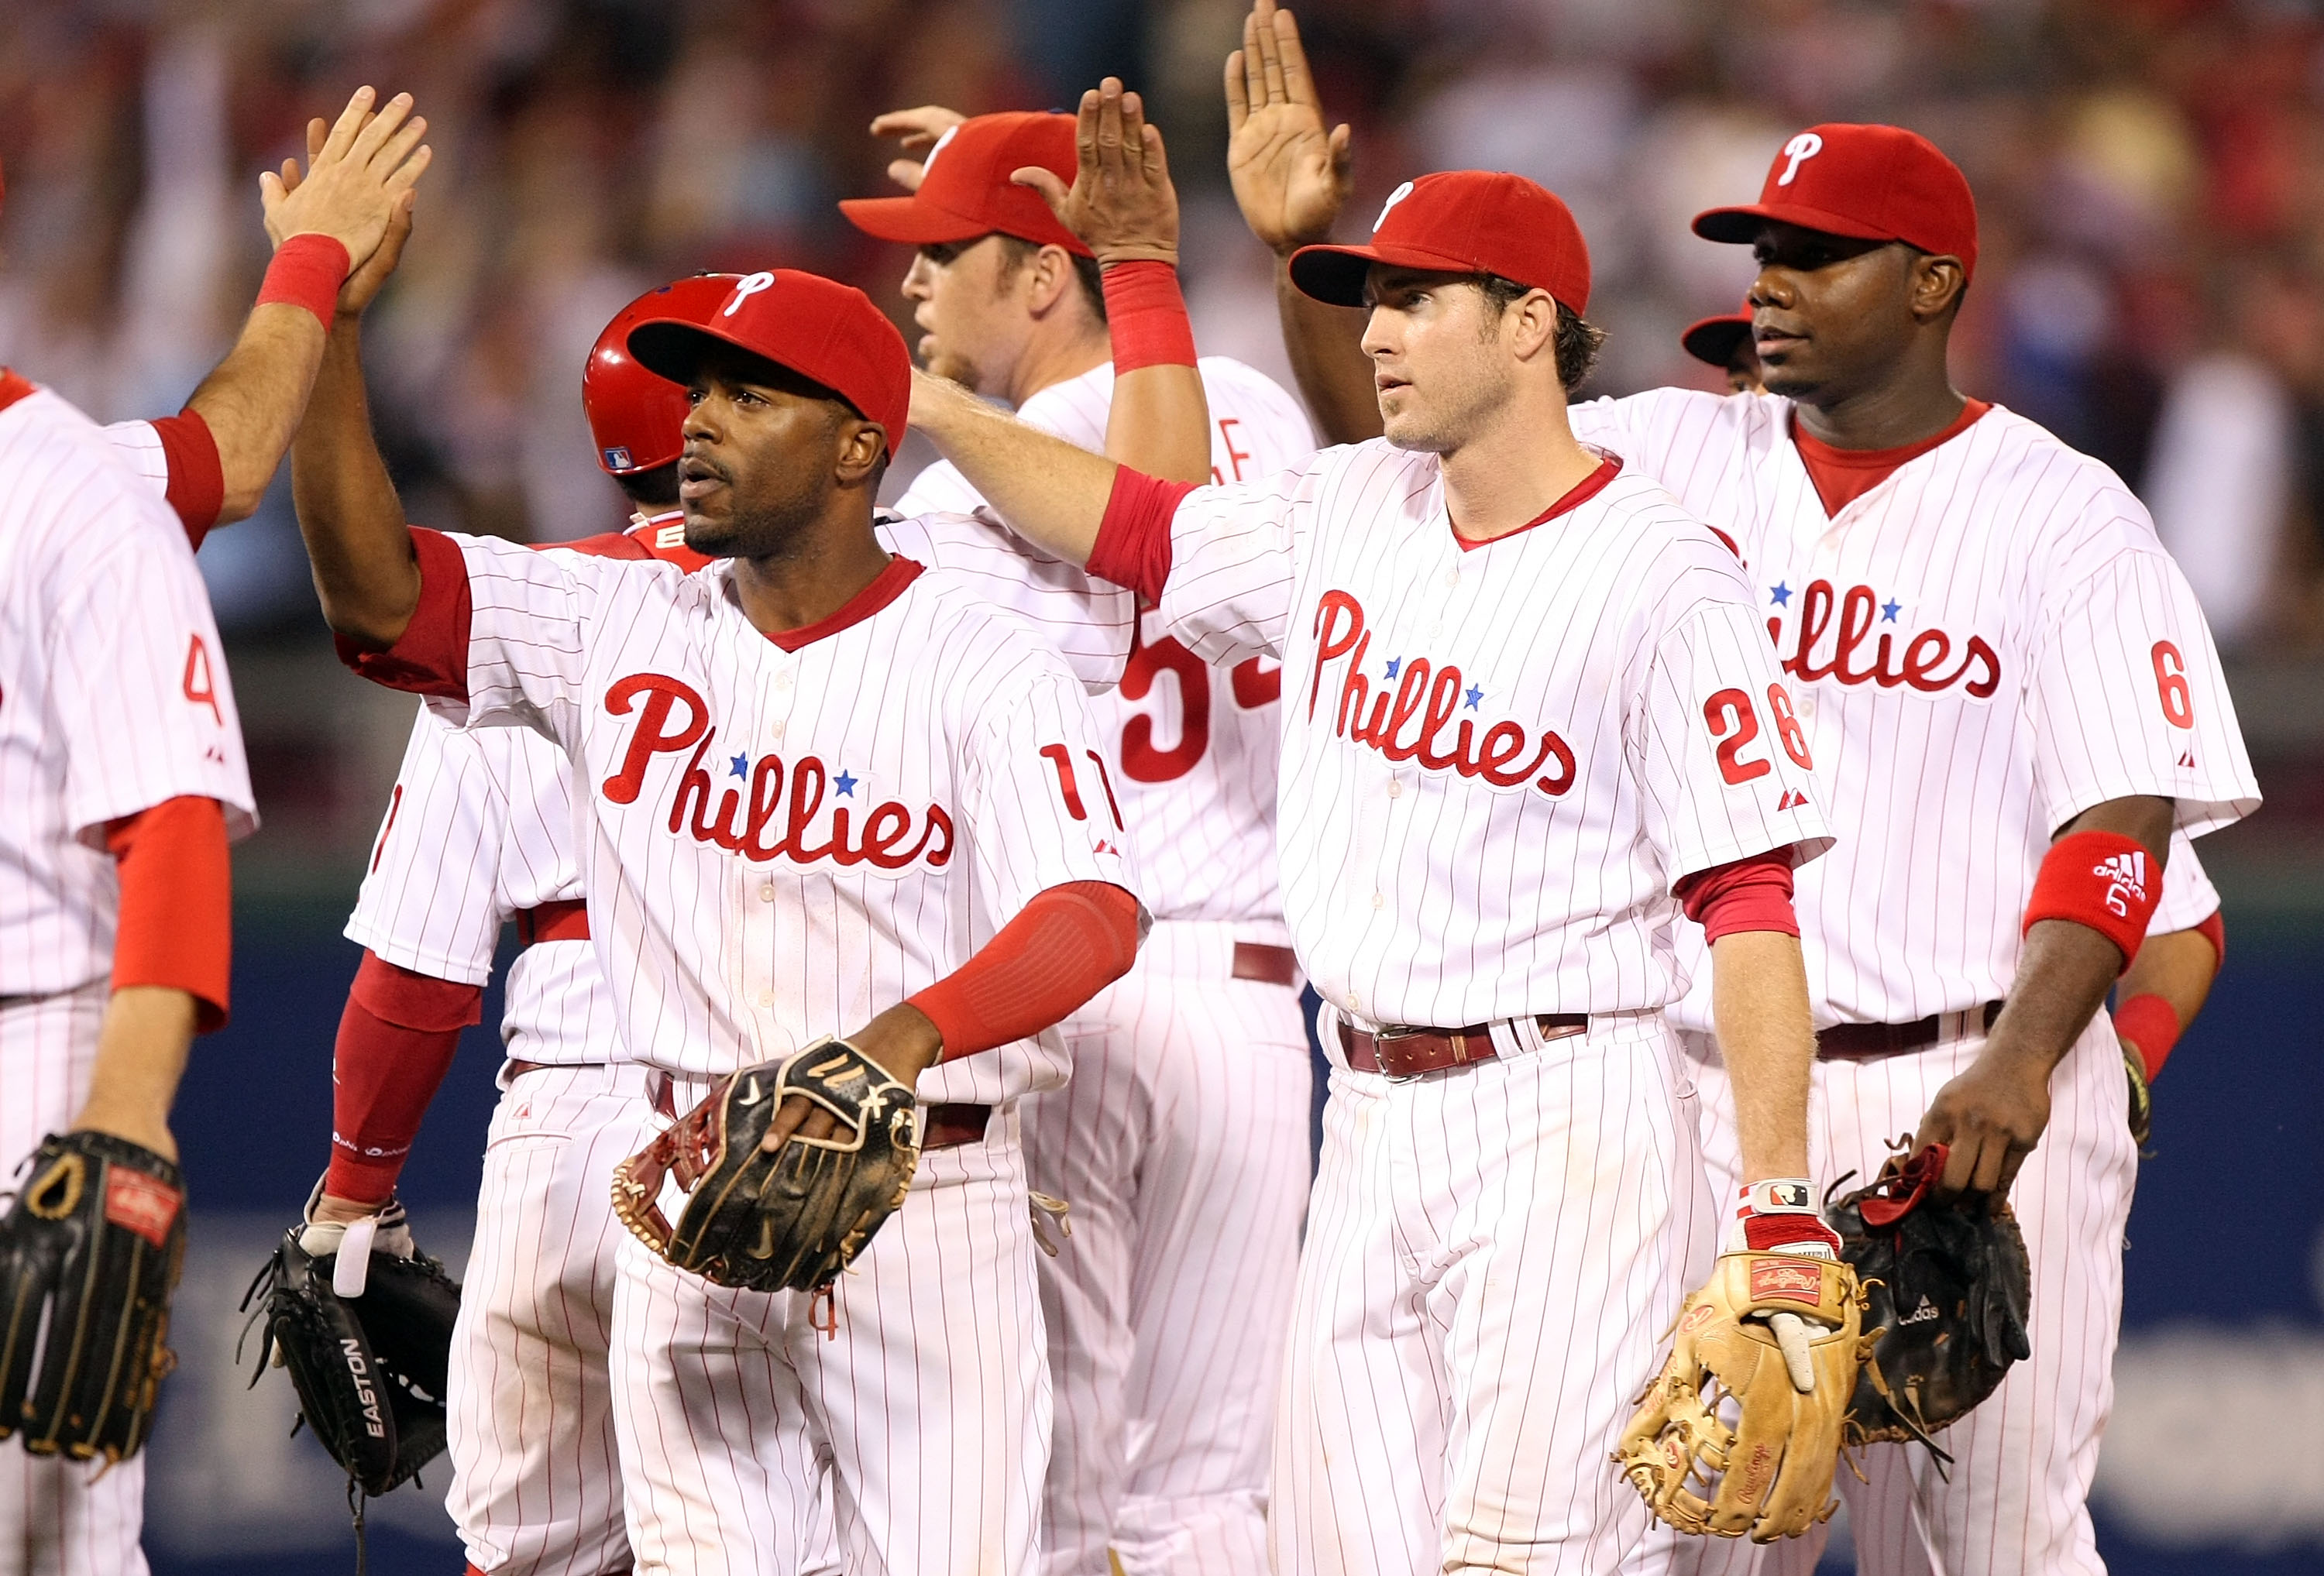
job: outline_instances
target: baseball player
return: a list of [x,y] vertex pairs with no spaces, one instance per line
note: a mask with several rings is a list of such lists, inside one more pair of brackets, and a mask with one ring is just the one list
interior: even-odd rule
[[[1212,661],[1268,653],[1284,664],[1278,843],[1286,923],[1323,998],[1333,1092],[1299,1277],[1275,1457],[1269,1539],[1276,1570],[1296,1572],[1477,1567],[1609,1570],[1643,1537],[1646,1516],[1606,1461],[1683,1289],[1675,1224],[1701,1184],[1676,1048],[1661,1010],[1681,990],[1668,940],[1682,905],[1711,932],[1721,1030],[1737,1046],[1752,1192],[1733,1224],[1736,1247],[1829,1255],[1832,1242],[1805,1200],[1806,1000],[1786,908],[1792,866],[1827,845],[1811,761],[1735,557],[1661,492],[1566,433],[1563,400],[1592,355],[1587,251],[1563,204],[1521,178],[1462,171],[1400,190],[1371,246],[1304,252],[1291,278],[1325,300],[1369,300],[1388,440],[1333,450],[1268,480],[1194,489],[1153,482],[1010,421],[936,379],[915,384],[914,417],[1007,520],[1049,548],[1157,600],[1164,627]],[[1766,748],[1739,755],[1746,726]]]
[[[1043,1566],[1056,1576],[1104,1576],[1109,1545],[1127,1573],[1263,1568],[1269,1440],[1308,1186],[1312,1075],[1296,976],[1276,879],[1274,803],[1281,677],[1270,660],[1213,668],[1169,636],[1149,609],[1119,688],[1092,698],[1109,771],[1156,921],[1132,972],[1061,1027],[1074,1064],[1071,1083],[1027,1101],[1025,1145],[1034,1186],[1071,1203],[1072,1240],[1041,1267],[1056,1415],[1045,1501]],[[1098,270],[1090,250],[1013,171],[1037,166],[1066,183],[1076,172],[1074,117],[1058,115],[958,115],[929,108],[883,116],[873,126],[933,143],[926,163],[897,171],[915,195],[841,204],[860,229],[919,248],[902,287],[924,331],[922,364],[988,396],[1010,400],[1024,422],[1146,473],[1184,481],[1250,482],[1306,462],[1315,445],[1297,403],[1265,375],[1226,357],[1199,360],[1210,440],[1189,468],[1156,447],[1171,427],[1113,401],[1117,366],[1140,364],[1141,303],[1127,300],[1110,336],[1107,307],[1138,283],[1136,271]],[[953,465],[940,461],[918,477],[899,509],[980,511],[985,501]]]
[[[254,508],[289,440],[319,359],[329,303],[350,270],[378,249],[429,158],[402,95],[375,116],[365,88],[329,132],[311,189],[274,207],[277,255],[236,346],[178,418],[103,429],[14,372],[0,368],[0,576],[10,605],[0,638],[0,1174],[15,1175],[50,1131],[110,1133],[174,1160],[168,1115],[194,1033],[220,1026],[227,1010],[231,915],[227,845],[256,825],[232,687],[191,546],[208,524]],[[0,1572],[142,1573],[143,1456],[96,1463],[9,1450],[0,1459]],[[145,1224],[159,1233],[183,1201],[158,1196]],[[172,488],[165,472],[171,454],[189,468]],[[107,1194],[108,1219],[132,1220]]]
[[1740,311],[1707,318],[1690,325],[1681,335],[1681,347],[1692,357],[1724,373],[1731,393],[1764,393],[1752,333],[1752,315],[1748,299]]
[[[1948,1145],[1947,1187],[2009,1191],[2034,1261],[2032,1352],[1986,1405],[1945,1433],[1950,1478],[1923,1452],[1873,1446],[1865,1485],[1843,1479],[1864,1568],[2012,1572],[2100,1570],[2085,1502],[2110,1400],[2125,1223],[2135,1166],[2120,1044],[2097,1009],[2151,926],[2179,841],[2248,814],[2259,800],[2204,621],[2138,502],[2109,471],[2018,416],[1954,392],[1946,374],[1947,336],[1978,255],[1974,202],[1960,171],[1923,139],[1889,126],[1821,125],[1786,141],[1755,205],[1700,215],[1697,234],[1755,246],[1754,336],[1770,398],[1661,392],[1578,408],[1576,428],[1665,482],[1737,545],[1785,670],[1800,683],[1799,723],[1829,775],[1842,853],[1802,875],[1802,922],[1820,1032],[1813,1139],[1820,1166],[1871,1175],[1896,1134]],[[1330,145],[1302,71],[1305,97],[1272,96],[1270,115],[1305,124],[1304,152],[1246,169],[1246,212],[1329,226]],[[1704,1098],[1714,1177],[1736,1178],[1727,1076],[1700,987],[1674,1009]],[[2153,972],[2216,967],[2216,941],[2170,945]],[[2199,875],[2165,922],[2193,925],[2209,889]],[[1769,1556],[1788,1571],[1812,1566],[1821,1534]],[[1347,358],[1316,345],[1302,364],[1327,374]],[[2172,1023],[2148,1009],[2138,1030],[2164,1044]],[[1286,18],[1268,18],[1271,45],[1296,44]],[[1713,1565],[1748,1556],[1714,1548],[1686,1553]]]
[[515,723],[552,734],[586,785],[574,810],[588,926],[628,1055],[649,1069],[632,1104],[684,1111],[716,1075],[840,1031],[921,1092],[925,1153],[912,1194],[830,1301],[725,1291],[677,1271],[632,1239],[618,1249],[610,1364],[632,1550],[643,1569],[793,1571],[815,1550],[815,1515],[828,1475],[842,1558],[852,1570],[1028,1569],[1049,1416],[1016,1101],[1064,1075],[1062,1047],[1042,1032],[1129,966],[1139,928],[1102,767],[1072,670],[1019,624],[981,605],[974,579],[888,555],[873,537],[871,497],[906,403],[909,359],[897,334],[861,294],[805,274],[774,271],[742,277],[702,322],[663,317],[632,330],[628,347],[649,369],[687,380],[695,402],[679,472],[687,542],[721,561],[698,573],[407,530],[361,471],[335,465],[362,435],[318,432],[312,490],[300,447],[302,510],[329,616],[358,668],[420,692],[463,724]]

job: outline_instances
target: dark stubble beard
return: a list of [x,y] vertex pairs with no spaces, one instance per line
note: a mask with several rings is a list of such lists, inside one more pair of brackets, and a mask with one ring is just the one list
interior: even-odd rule
[[747,493],[731,476],[727,486],[732,509],[724,522],[700,521],[689,513],[686,522],[686,543],[692,550],[717,558],[779,556],[790,548],[820,511],[825,497],[821,479],[810,473],[785,472],[759,481]]

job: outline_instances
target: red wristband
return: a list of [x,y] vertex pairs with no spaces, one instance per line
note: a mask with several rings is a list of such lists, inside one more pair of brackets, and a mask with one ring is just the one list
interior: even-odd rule
[[2061,919],[2086,926],[2112,940],[2123,954],[2123,969],[2138,952],[2160,895],[2162,871],[2141,843],[2114,832],[2089,831],[2072,834],[2055,842],[2043,861],[2023,922],[2022,933],[2044,919]]
[[1175,266],[1161,262],[1130,262],[1104,267],[1102,281],[1116,375],[1155,365],[1195,366],[1198,358]]
[[280,303],[300,306],[311,312],[327,333],[333,320],[337,295],[351,272],[351,258],[345,245],[331,236],[312,233],[297,235],[286,239],[274,253],[255,305]]
[[2183,1028],[2176,1011],[2166,999],[2153,993],[2141,993],[2125,1000],[2111,1014],[2117,1037],[2130,1042],[2139,1051],[2150,1084],[2157,1075]]

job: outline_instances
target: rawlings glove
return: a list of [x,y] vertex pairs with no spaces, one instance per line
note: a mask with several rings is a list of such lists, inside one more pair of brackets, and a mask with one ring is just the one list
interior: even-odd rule
[[[631,1230],[672,1265],[727,1286],[764,1292],[819,1290],[835,1278],[906,1197],[919,1157],[917,1103],[912,1091],[846,1041],[825,1038],[781,1061],[742,1069],[716,1082],[700,1103],[640,1153],[616,1166],[613,1190],[615,1211]],[[844,1126],[827,1139],[794,1137],[771,1154],[761,1143],[787,1097],[799,1095],[833,1114]],[[685,1198],[675,1227],[660,1207],[666,1180]]]
[[2023,1237],[2004,1197],[1967,1194],[1941,1202],[1932,1192],[1946,1164],[1946,1146],[1932,1145],[1908,1157],[1892,1155],[1873,1184],[1842,1197],[1828,1208],[1845,1257],[1868,1293],[1866,1322],[1876,1326],[1869,1363],[1858,1381],[1848,1415],[1854,1437],[1866,1441],[1920,1440],[1943,1462],[1950,1460],[1929,1436],[1970,1410],[1997,1387],[2011,1364],[2029,1355],[2030,1266]]
[[381,1497],[413,1477],[446,1448],[446,1387],[452,1334],[461,1292],[438,1261],[416,1249],[401,1203],[392,1201],[377,1214],[346,1224],[313,1222],[310,1199],[308,1221],[290,1227],[242,1302],[245,1309],[263,1289],[264,1329],[254,1387],[273,1353],[290,1373],[305,1424],[364,1495]]
[[1745,1186],[1711,1278],[1688,1299],[1674,1327],[1673,1351],[1626,1429],[1613,1460],[1658,1518],[1685,1533],[1750,1537],[1760,1544],[1803,1534],[1838,1507],[1831,1493],[1845,1411],[1866,1347],[1859,1330],[1864,1292],[1838,1254],[1839,1240],[1815,1214],[1805,1180],[1784,1179]]
[[144,1442],[161,1381],[175,1365],[166,1341],[170,1298],[180,1277],[186,1232],[182,1175],[177,1165],[140,1145],[108,1134],[78,1130],[47,1137],[28,1162],[29,1177],[0,1223],[0,1439],[22,1429],[25,1448],[35,1454],[117,1461],[134,1455]]

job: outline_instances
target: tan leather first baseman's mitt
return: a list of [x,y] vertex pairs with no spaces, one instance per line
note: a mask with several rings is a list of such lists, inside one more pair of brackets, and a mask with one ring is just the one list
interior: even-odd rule
[[[816,1290],[836,1278],[906,1197],[920,1153],[914,1092],[848,1042],[826,1037],[781,1061],[745,1068],[718,1081],[701,1102],[641,1152],[617,1166],[612,1190],[616,1212],[631,1230],[672,1265],[725,1286],[764,1292]],[[786,1098],[799,1095],[833,1114],[843,1126],[824,1140],[794,1136],[770,1154],[761,1144]],[[667,1178],[687,1200],[673,1227],[658,1202]]]
[[1761,1544],[1802,1534],[1837,1508],[1831,1493],[1846,1412],[1868,1345],[1859,1329],[1865,1294],[1846,1263],[1775,1253],[1729,1253],[1719,1258],[1710,1280],[1689,1298],[1676,1323],[1672,1353],[1623,1434],[1615,1461],[1657,1516],[1684,1533],[1749,1537]]

